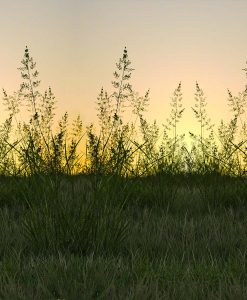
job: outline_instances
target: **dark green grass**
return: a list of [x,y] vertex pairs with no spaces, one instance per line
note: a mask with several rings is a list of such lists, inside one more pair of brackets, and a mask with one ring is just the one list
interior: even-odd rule
[[0,178],[0,299],[194,299],[247,299],[247,184],[243,179],[209,175],[205,176],[193,175],[160,175],[143,178],[122,179],[118,177],[80,176],[71,177],[59,176],[48,177],[36,176],[25,178]]

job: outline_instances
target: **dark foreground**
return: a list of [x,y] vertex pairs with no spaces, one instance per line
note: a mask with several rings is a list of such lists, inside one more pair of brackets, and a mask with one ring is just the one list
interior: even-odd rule
[[140,179],[125,180],[111,177],[106,178],[81,176],[64,178],[52,177],[34,177],[27,179],[0,178],[0,299],[76,299],[189,299],[247,299],[247,181],[211,175],[209,176],[159,176]]

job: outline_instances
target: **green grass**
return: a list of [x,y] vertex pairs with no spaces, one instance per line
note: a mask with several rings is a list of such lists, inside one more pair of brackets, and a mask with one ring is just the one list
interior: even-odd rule
[[96,176],[35,176],[27,178],[1,178],[0,211],[0,299],[193,299],[246,299],[247,295],[247,250],[247,218],[246,214],[247,184],[242,180],[218,175],[198,176],[188,175],[166,176],[159,175],[142,178],[125,179],[113,176],[104,177]]
[[[221,121],[218,129],[214,129],[206,110],[207,102],[203,91],[197,82],[193,112],[198,124],[199,134],[189,133],[193,143],[189,151],[182,134],[178,131],[184,110],[182,99],[181,82],[177,87],[170,102],[172,109],[161,131],[157,123],[147,121],[145,113],[149,100],[149,91],[143,96],[138,96],[129,81],[133,72],[126,47],[114,73],[113,92],[109,93],[102,88],[97,100],[98,130],[93,124],[83,127],[79,116],[69,125],[68,113],[63,114],[54,131],[55,97],[51,89],[40,93],[38,74],[35,63],[26,47],[20,70],[22,81],[19,90],[12,95],[3,90],[3,102],[7,107],[9,116],[0,126],[0,299],[12,300],[19,299],[76,299],[180,299],[247,299],[247,274],[246,270],[247,248],[247,184],[246,173],[247,161],[246,146],[247,126],[244,118],[247,102],[247,89],[235,97],[229,92],[228,102],[233,113],[228,123]],[[126,106],[132,110],[130,122],[125,122],[124,113]],[[29,109],[29,120],[22,122],[21,111]]]

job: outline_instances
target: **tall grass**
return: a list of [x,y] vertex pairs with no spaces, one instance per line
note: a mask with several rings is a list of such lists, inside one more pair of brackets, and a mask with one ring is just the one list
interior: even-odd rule
[[[69,125],[69,116],[65,112],[54,131],[55,97],[50,87],[42,93],[39,88],[40,82],[36,64],[26,47],[20,69],[22,81],[19,90],[10,95],[3,89],[3,101],[10,116],[0,126],[0,171],[2,175],[15,175],[50,174],[59,173],[68,174],[89,173],[100,174],[112,174],[124,176],[143,176],[165,172],[174,173],[194,172],[198,173],[217,172],[221,174],[244,175],[246,171],[247,156],[246,151],[246,123],[244,117],[246,105],[247,90],[234,97],[229,90],[228,102],[233,114],[232,119],[226,124],[223,119],[216,130],[207,114],[206,107],[206,98],[198,83],[196,82],[195,103],[192,109],[199,124],[199,135],[190,132],[193,144],[190,150],[184,141],[185,135],[179,134],[178,123],[183,121],[182,87],[181,82],[174,92],[171,102],[171,111],[161,131],[156,121],[150,123],[145,116],[145,112],[150,100],[148,90],[143,97],[137,93],[130,82],[133,70],[126,47],[116,66],[112,83],[113,90],[110,94],[102,88],[97,100],[97,108],[98,126],[91,124],[84,128],[79,116]],[[23,107],[27,107],[29,114],[29,121],[22,121],[21,114]],[[126,122],[126,112],[132,121]]]

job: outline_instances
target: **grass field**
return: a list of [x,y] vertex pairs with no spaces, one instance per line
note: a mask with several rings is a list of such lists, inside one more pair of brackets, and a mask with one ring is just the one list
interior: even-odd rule
[[[126,49],[116,65],[112,95],[102,89],[97,99],[98,128],[92,124],[84,128],[79,116],[69,125],[67,112],[63,115],[54,131],[55,97],[50,88],[42,94],[39,90],[39,81],[35,63],[26,47],[20,70],[22,79],[19,90],[11,96],[3,89],[3,101],[10,116],[0,125],[0,300],[76,299],[189,299],[247,299],[247,213],[247,153],[246,149],[247,133],[245,114],[247,103],[247,88],[236,97],[229,92],[228,103],[233,113],[229,122],[222,122],[216,130],[207,114],[205,93],[196,82],[195,102],[192,111],[198,123],[199,134],[189,133],[192,143],[191,149],[185,144],[185,134],[179,134],[178,124],[182,118],[184,110],[180,82],[172,97],[170,114],[161,130],[155,121],[151,123],[145,118],[145,111],[149,101],[149,91],[142,97],[136,93],[129,82],[132,70]],[[132,110],[132,122],[124,123],[124,113],[126,107]],[[29,112],[29,121],[23,121],[20,117],[23,108]]]
[[247,182],[237,178],[222,177],[218,175],[200,176],[164,176],[160,175],[145,178],[125,179],[118,177],[87,176],[61,177],[38,176],[27,178],[1,178],[0,211],[0,299],[14,299],[246,299],[247,295],[247,264],[247,218],[246,214]]

